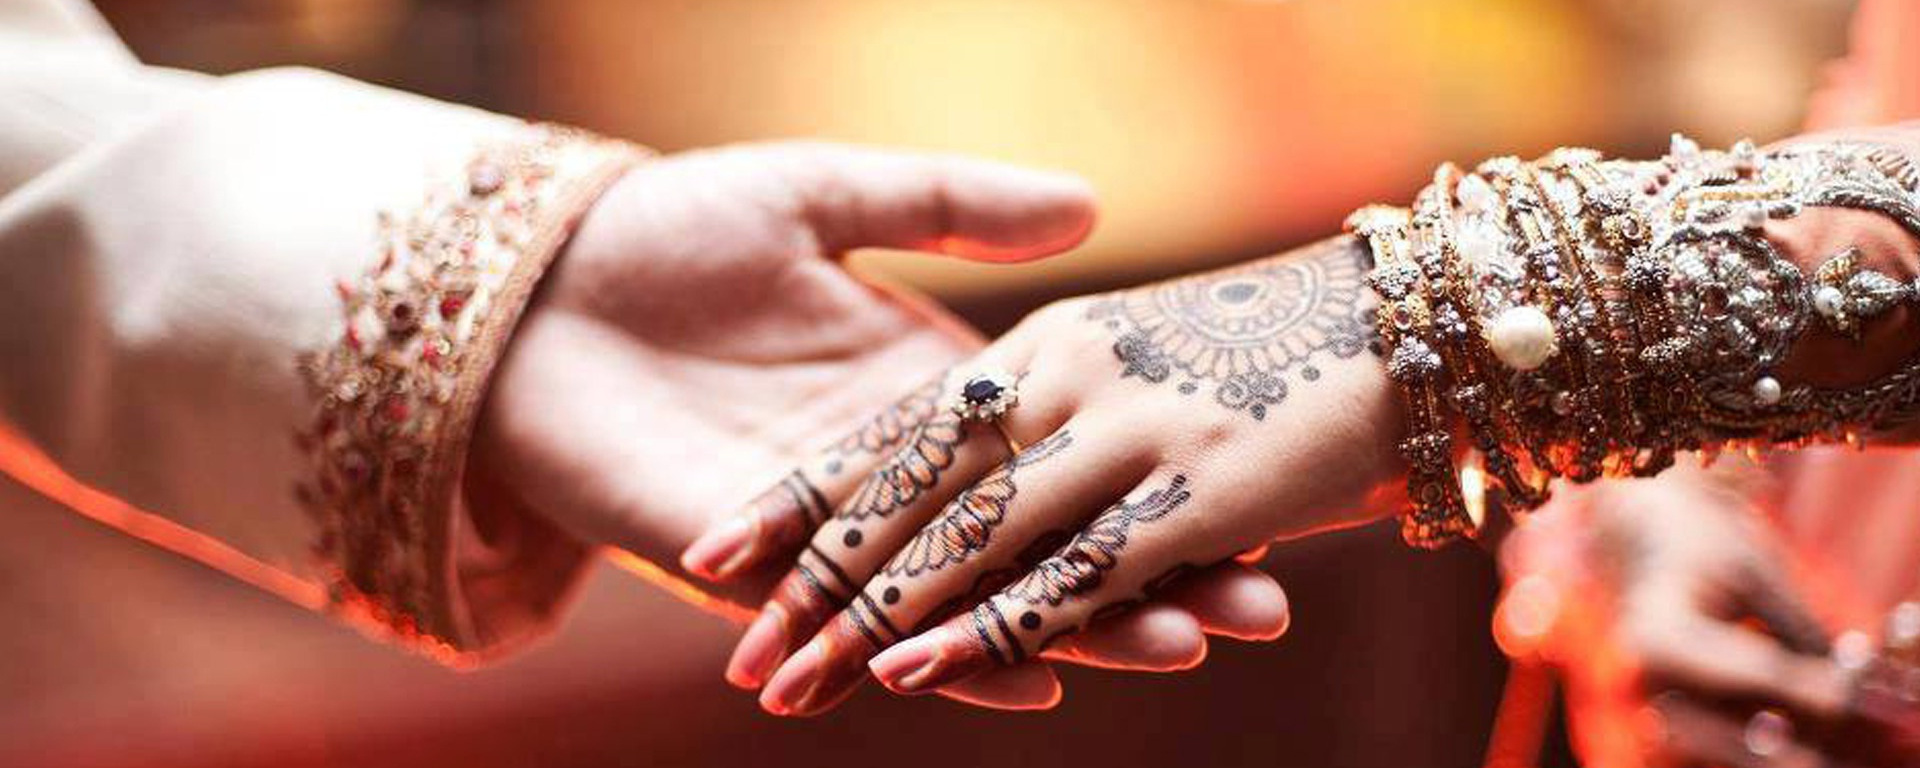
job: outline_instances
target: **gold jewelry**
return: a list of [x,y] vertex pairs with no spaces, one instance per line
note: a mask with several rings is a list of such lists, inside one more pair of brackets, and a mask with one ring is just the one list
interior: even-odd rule
[[1849,143],[1801,145],[1763,153],[1747,141],[1714,152],[1676,135],[1669,155],[1658,162],[1606,160],[1590,149],[1560,149],[1530,164],[1511,157],[1488,160],[1468,175],[1444,164],[1410,210],[1369,207],[1348,220],[1349,229],[1366,237],[1377,261],[1370,283],[1381,298],[1380,336],[1391,351],[1387,369],[1407,400],[1411,438],[1402,446],[1410,461],[1409,540],[1424,547],[1472,530],[1454,521],[1460,493],[1451,463],[1453,422],[1469,434],[1507,500],[1523,510],[1545,502],[1547,480],[1651,475],[1671,466],[1675,452],[1846,438],[1894,424],[1920,410],[1920,358],[1865,386],[1833,390],[1783,383],[1773,373],[1807,329],[1822,326],[1847,334],[1902,302],[1920,302],[1920,282],[1908,284],[1860,267],[1853,252],[1832,256],[1810,279],[1763,234],[1767,221],[1792,217],[1808,206],[1848,207],[1881,213],[1920,237],[1920,175],[1905,157],[1882,146]]

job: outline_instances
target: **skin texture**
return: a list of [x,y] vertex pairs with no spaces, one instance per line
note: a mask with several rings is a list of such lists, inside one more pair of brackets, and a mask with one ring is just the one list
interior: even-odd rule
[[[793,567],[737,650],[729,677],[747,687],[763,684],[761,706],[774,714],[815,714],[844,699],[871,672],[896,693],[923,693],[955,686],[998,669],[1019,669],[1092,636],[1083,629],[1217,568],[1272,541],[1373,520],[1395,509],[1383,487],[1403,472],[1391,449],[1402,416],[1379,361],[1370,351],[1370,297],[1361,280],[1369,266],[1364,245],[1338,237],[1275,258],[1109,295],[1068,300],[1042,309],[944,380],[950,399],[974,370],[998,369],[1020,376],[1019,404],[992,426],[938,412],[856,491],[822,494],[835,510],[799,541],[800,526],[720,524],[682,559],[690,571],[724,582],[770,561]],[[750,552],[721,566],[710,551]]]
[[[817,525],[822,495],[843,496],[934,412],[929,396],[914,389],[980,348],[977,334],[917,297],[876,287],[845,272],[837,259],[852,248],[879,247],[994,261],[1024,261],[1065,250],[1081,241],[1093,225],[1092,195],[1079,179],[970,160],[812,144],[776,144],[687,153],[644,163],[614,185],[583,220],[519,327],[495,378],[475,436],[472,477],[491,479],[471,494],[487,514],[538,514],[585,545],[616,547],[665,565],[721,512],[739,508],[748,492],[772,482],[775,488],[747,505],[774,527]],[[1110,622],[1086,662],[1161,667],[1205,648],[1201,630],[1274,626],[1276,584],[1243,568],[1141,616]],[[955,695],[1005,708],[1043,706],[1059,697],[1057,680],[1027,669],[955,691]],[[715,589],[719,598],[752,605],[764,598],[778,568]],[[820,460],[795,472],[804,456]]]

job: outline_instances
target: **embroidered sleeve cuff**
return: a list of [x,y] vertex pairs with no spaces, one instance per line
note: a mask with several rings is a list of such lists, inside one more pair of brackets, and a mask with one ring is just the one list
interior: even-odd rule
[[461,492],[469,442],[488,379],[537,281],[576,222],[602,191],[645,154],[640,148],[567,129],[530,125],[476,152],[463,172],[436,184],[413,211],[381,214],[371,265],[362,276],[336,285],[343,313],[340,331],[327,347],[305,353],[299,363],[314,405],[311,420],[297,435],[312,470],[298,491],[321,531],[316,545],[336,609],[374,619],[398,638],[456,665],[511,644],[538,629],[576,578],[587,550],[535,521],[519,521],[527,535],[477,536]]

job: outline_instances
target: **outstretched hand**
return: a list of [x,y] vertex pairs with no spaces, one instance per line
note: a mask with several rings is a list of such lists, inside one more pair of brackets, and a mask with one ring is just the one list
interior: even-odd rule
[[[970,160],[808,144],[739,147],[671,156],[640,166],[610,189],[584,219],[519,326],[493,384],[475,440],[475,477],[497,481],[475,499],[543,516],[579,542],[622,549],[665,567],[719,511],[737,506],[748,492],[830,441],[853,462],[860,455],[892,451],[905,435],[892,416],[859,428],[865,415],[979,349],[978,337],[960,322],[916,296],[871,285],[846,272],[837,258],[851,249],[872,247],[940,253],[987,261],[1017,261],[1058,253],[1080,242],[1093,225],[1092,195],[1079,179]],[[1241,574],[1177,605],[1166,604],[1113,628],[1089,651],[1092,662],[1125,665],[1189,663],[1202,643],[1200,622],[1272,609],[1258,600],[1278,592],[1264,577]],[[1058,696],[1050,677],[1011,674],[958,693],[997,706],[1043,706]],[[715,593],[722,599],[757,604],[778,572],[746,574]],[[790,498],[810,504],[811,491]]]
[[1903,758],[1862,759],[1867,750],[1885,748],[1873,730],[1853,730],[1854,674],[1839,663],[1809,592],[1793,571],[1791,549],[1742,491],[1713,472],[1681,467],[1657,478],[1607,482],[1560,500],[1509,541],[1503,556],[1523,578],[1562,593],[1570,608],[1551,639],[1567,666],[1573,722],[1587,761],[1610,765],[1747,765],[1764,766],[1907,764]]

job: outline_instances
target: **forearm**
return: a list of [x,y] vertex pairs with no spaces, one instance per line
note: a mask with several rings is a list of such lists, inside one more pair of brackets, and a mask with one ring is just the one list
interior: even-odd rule
[[[572,218],[624,157],[619,151],[567,152],[537,158],[538,195],[517,186],[518,155],[499,158],[505,186],[495,196],[467,178],[496,149],[532,150],[541,133],[514,120],[307,72],[278,71],[224,78],[123,130],[107,132],[0,203],[0,413],[73,476],[266,566],[331,589],[337,606],[381,618],[398,633],[461,652],[486,650],[539,629],[554,592],[550,569],[525,567],[533,549],[516,525],[476,526],[457,491],[469,428],[486,376],[525,295]],[[510,198],[516,213],[489,205]],[[466,236],[466,256],[451,254]]]

